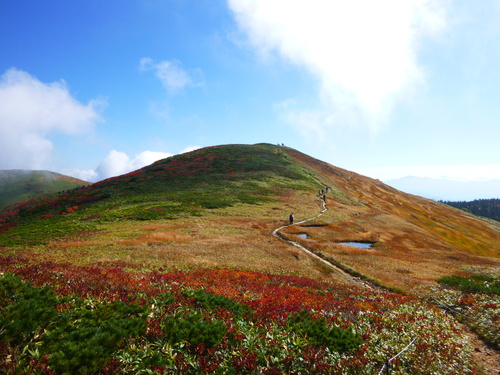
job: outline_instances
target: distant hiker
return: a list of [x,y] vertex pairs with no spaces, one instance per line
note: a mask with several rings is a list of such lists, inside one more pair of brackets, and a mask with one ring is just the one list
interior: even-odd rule
[[323,200],[326,204],[326,194],[324,194],[323,196]]
[[294,220],[294,216],[292,212],[289,217],[290,226],[291,225],[293,225]]

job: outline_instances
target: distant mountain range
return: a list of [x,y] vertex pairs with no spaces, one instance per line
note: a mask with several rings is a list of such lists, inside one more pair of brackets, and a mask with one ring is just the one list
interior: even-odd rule
[[38,170],[0,170],[0,210],[5,207],[12,204],[41,195],[72,189],[76,187],[89,185],[90,183],[85,181],[53,172]]
[[444,179],[427,178],[408,176],[403,178],[388,180],[384,180],[385,183],[399,190],[412,194],[435,200],[456,201],[470,201],[480,199],[500,198],[500,180],[470,181],[460,181]]

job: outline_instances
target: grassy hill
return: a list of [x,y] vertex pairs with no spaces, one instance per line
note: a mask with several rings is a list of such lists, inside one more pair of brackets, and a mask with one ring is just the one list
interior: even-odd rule
[[91,183],[53,172],[46,171],[24,170],[0,170],[0,210],[5,207],[12,204],[41,195],[72,189],[81,186],[88,185]]
[[[147,332],[142,341],[131,334],[133,352],[119,345],[109,352],[110,363],[93,363],[113,373],[113,363],[132,374],[132,360],[150,367],[187,368],[185,372],[228,373],[266,373],[322,372],[319,368],[363,374],[377,373],[385,360],[407,345],[415,333],[427,342],[411,349],[409,358],[399,363],[400,373],[472,373],[470,344],[452,318],[424,301],[433,298],[483,314],[473,318],[479,328],[484,321],[498,321],[500,301],[484,292],[464,298],[459,289],[450,292],[436,280],[453,275],[468,278],[479,273],[490,275],[487,282],[495,283],[500,275],[500,224],[473,216],[443,204],[401,192],[375,180],[336,167],[289,148],[266,144],[217,146],[167,158],[142,169],[68,192],[37,198],[2,211],[0,219],[0,272],[12,272],[37,285],[48,285],[60,295],[78,294],[87,301],[112,301],[137,302],[149,308],[131,313],[136,320],[145,313]],[[203,327],[202,321],[223,321],[222,326],[205,328],[221,332],[221,342],[205,342],[201,330],[196,339],[186,334],[187,326]],[[407,296],[362,287],[320,260],[324,259],[350,273]],[[487,325],[477,331],[495,345],[500,343],[500,328]],[[138,357],[161,345],[164,357],[149,365]],[[281,226],[280,235],[317,255],[319,259],[271,234]],[[356,337],[333,332],[332,324],[359,333]],[[337,356],[339,336],[349,341],[342,357]],[[68,372],[65,360],[54,359],[51,366]],[[324,203],[319,191],[327,186],[326,211],[320,216]],[[328,331],[337,339],[313,336],[318,331]],[[368,249],[340,243],[357,242],[372,244]],[[294,212],[296,225],[286,226],[289,213]],[[254,316],[239,315],[246,307],[253,311]],[[269,333],[273,336],[279,350],[269,344]],[[168,332],[184,331],[172,338]],[[120,321],[118,310],[110,314]]]
[[[203,265],[241,267],[259,270],[295,273],[318,277],[332,277],[321,266],[312,267],[301,253],[269,235],[292,211],[298,221],[316,216],[322,208],[317,191],[328,185],[327,201],[328,211],[312,223],[313,227],[296,225],[284,229],[281,235],[299,242],[323,256],[331,258],[344,267],[388,286],[409,290],[434,283],[436,279],[454,272],[463,272],[463,266],[497,267],[500,254],[500,225],[493,221],[486,221],[440,203],[398,191],[378,181],[328,164],[289,148],[262,144],[258,145],[230,145],[207,148],[165,159],[134,172],[55,196],[44,196],[4,211],[0,246],[38,246],[40,253],[45,253],[45,246],[51,246],[51,256],[65,260],[84,262],[125,260],[146,268],[172,265],[186,267]],[[374,245],[367,250],[337,244],[351,241],[367,242]]]

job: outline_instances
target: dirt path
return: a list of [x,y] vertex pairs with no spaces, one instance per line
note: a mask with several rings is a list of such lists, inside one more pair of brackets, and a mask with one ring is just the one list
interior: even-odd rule
[[471,332],[469,328],[463,325],[464,331],[468,334],[470,343],[471,343],[473,350],[473,361],[479,369],[478,375],[500,375],[500,352],[486,345],[475,333]]
[[374,289],[371,285],[364,281],[358,278],[353,276],[346,272],[341,268],[321,257],[309,250],[305,247],[298,243],[287,239],[279,233],[281,229],[288,227],[292,225],[297,225],[305,223],[318,218],[324,214],[328,209],[324,200],[321,200],[323,208],[321,212],[317,216],[297,222],[293,224],[287,225],[282,226],[276,229],[272,232],[273,236],[277,237],[291,245],[298,248],[311,257],[321,262],[337,274],[340,275],[348,281],[360,286],[370,289]]

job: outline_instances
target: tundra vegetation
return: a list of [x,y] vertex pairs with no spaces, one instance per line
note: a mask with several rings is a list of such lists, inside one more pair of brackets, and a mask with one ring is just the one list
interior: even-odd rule
[[[115,373],[270,374],[373,374],[415,339],[405,352],[391,363],[391,374],[476,374],[482,370],[474,361],[469,338],[457,318],[495,345],[499,339],[499,304],[497,290],[500,249],[500,226],[442,204],[402,193],[376,181],[322,162],[288,148],[264,144],[251,146],[231,145],[208,148],[165,159],[134,172],[60,194],[41,196],[0,212],[0,369],[7,373],[73,374]],[[280,235],[309,249],[320,257],[376,285],[372,289],[350,281],[297,248],[271,235],[273,230],[285,225],[291,211],[297,220],[312,220],[282,229]],[[318,217],[322,204],[316,192],[329,185],[326,202],[328,210]],[[363,249],[337,244],[352,241],[372,243],[372,247]],[[460,277],[482,286],[468,290]]]

